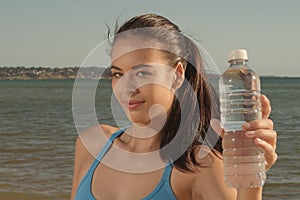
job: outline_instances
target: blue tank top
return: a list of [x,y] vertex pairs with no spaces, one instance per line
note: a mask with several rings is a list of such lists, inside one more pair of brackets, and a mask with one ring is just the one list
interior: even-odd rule
[[[91,189],[92,180],[94,172],[97,167],[107,151],[108,151],[112,144],[115,138],[122,134],[124,130],[120,129],[110,136],[109,140],[106,143],[95,160],[94,161],[89,169],[81,181],[78,187],[76,192],[75,199],[73,200],[96,200],[96,199],[93,195]],[[153,191],[150,194],[143,198],[143,200],[176,200],[176,198],[171,188],[170,183],[170,177],[172,170],[173,166],[173,162],[169,162],[166,166],[163,173],[160,181]]]

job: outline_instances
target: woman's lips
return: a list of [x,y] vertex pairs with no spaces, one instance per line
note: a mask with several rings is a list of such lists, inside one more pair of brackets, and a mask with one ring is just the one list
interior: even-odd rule
[[126,102],[126,106],[130,109],[134,109],[140,106],[144,103],[146,102],[142,100],[131,100]]

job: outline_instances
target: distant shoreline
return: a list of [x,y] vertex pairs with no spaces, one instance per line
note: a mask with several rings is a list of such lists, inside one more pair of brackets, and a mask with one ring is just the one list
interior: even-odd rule
[[262,78],[300,78],[300,76],[280,76],[268,75],[259,76]]
[[62,68],[54,67],[56,68],[44,67],[32,67],[28,68],[23,66],[17,67],[0,67],[0,80],[50,80],[73,79],[110,79],[111,75],[110,74],[110,68],[90,67],[81,67],[83,68],[75,67],[68,67]]
[[[111,77],[110,72],[110,68],[97,67],[91,66],[93,67],[57,67],[53,68],[47,67],[30,67],[30,68],[22,66],[16,67],[0,67],[0,80],[62,80],[67,79],[71,80],[78,79],[110,79]],[[299,76],[284,76],[266,75],[262,75],[261,78],[300,78]]]

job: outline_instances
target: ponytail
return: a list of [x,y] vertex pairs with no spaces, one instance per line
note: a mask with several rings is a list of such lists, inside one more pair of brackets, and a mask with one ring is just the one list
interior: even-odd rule
[[[197,47],[192,40],[185,36],[187,56],[185,60],[186,65],[185,70],[185,80],[182,86],[178,90],[176,95],[177,99],[174,99],[173,106],[164,128],[164,133],[161,145],[161,149],[167,145],[168,145],[167,150],[161,152],[162,157],[166,159],[169,157],[173,158],[175,156],[173,152],[177,151],[184,152],[179,158],[175,159],[174,165],[185,171],[193,171],[193,165],[201,166],[196,157],[197,150],[200,145],[206,145],[215,151],[222,153],[222,140],[214,130],[210,126],[210,121],[212,117],[219,119],[219,106],[218,97],[213,88],[207,80],[204,68],[203,60]],[[176,144],[176,142],[170,145],[175,136],[180,138]],[[187,149],[183,149],[186,142],[191,144]],[[179,131],[179,125],[183,127]]]

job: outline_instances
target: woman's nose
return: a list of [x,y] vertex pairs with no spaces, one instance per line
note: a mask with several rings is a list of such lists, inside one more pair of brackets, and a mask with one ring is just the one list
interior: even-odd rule
[[132,91],[136,89],[137,87],[137,85],[135,79],[133,78],[131,73],[128,72],[124,74],[121,79],[122,79],[122,83],[121,83],[123,87],[123,89],[130,91]]
[[139,87],[137,81],[133,78],[131,74],[127,72],[128,73],[123,74],[123,75],[119,80],[116,85],[117,91],[118,93],[122,93],[127,95],[131,95],[135,93],[136,92],[138,87]]

